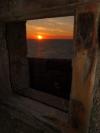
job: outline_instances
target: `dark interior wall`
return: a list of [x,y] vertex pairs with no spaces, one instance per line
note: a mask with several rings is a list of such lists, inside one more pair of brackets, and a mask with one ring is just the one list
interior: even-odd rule
[[[53,108],[51,108],[45,105],[30,99],[18,95],[12,91],[13,89],[28,88],[29,86],[29,82],[28,65],[27,61],[25,57],[26,53],[26,41],[25,37],[26,33],[25,29],[25,22],[18,21],[21,20],[23,21],[25,20],[35,18],[40,18],[58,16],[69,15],[73,14],[73,8],[71,7],[66,8],[67,6],[66,4],[67,0],[63,0],[53,1],[51,3],[51,0],[45,2],[44,0],[36,1],[30,0],[7,0],[5,1],[1,0],[0,3],[0,21],[5,22],[9,22],[10,20],[10,23],[6,23],[6,27],[4,22],[3,24],[4,25],[0,25],[0,78],[0,98],[1,96],[5,99],[4,100],[0,100],[0,104],[2,102],[0,105],[0,116],[2,116],[0,120],[0,132],[5,133],[9,133],[14,132],[18,133],[21,132],[25,133],[26,132],[37,133],[46,132],[51,133],[56,132],[50,127],[50,123],[51,125],[55,124],[44,118],[44,115],[48,116],[53,113],[55,119],[56,116],[61,116],[60,118],[64,119],[68,116]],[[39,120],[36,124],[36,120],[33,118],[37,118]],[[11,97],[6,100],[6,95]],[[18,22],[12,22],[11,21],[17,21]],[[8,94],[11,92],[11,95]],[[3,108],[3,112],[2,110],[1,108]],[[46,121],[45,123],[43,122]]]
[[[58,7],[58,12],[60,8],[60,14],[72,14],[73,10],[73,8],[72,7],[68,8],[68,9],[66,8],[67,4],[71,2],[72,1],[66,0],[57,0],[53,1],[49,0],[46,1],[42,0],[23,0],[25,1],[21,0],[7,0],[5,1],[1,1],[0,4],[0,14],[1,12],[0,16],[0,20],[3,21],[4,19],[4,21],[21,20],[25,20],[35,18],[39,17],[38,18],[42,17],[42,18],[44,17],[48,17],[52,15],[53,16],[54,14],[54,16],[58,14],[56,11]],[[71,0],[74,2],[76,2],[76,0]],[[71,11],[70,9],[71,8]],[[66,11],[67,10],[67,13]]]
[[52,112],[56,112],[54,113],[57,114],[57,110],[54,110],[54,109],[39,103],[35,101],[25,97],[18,95],[12,91],[13,89],[28,88],[29,86],[28,67],[26,57],[25,59],[26,53],[26,49],[25,30],[25,22],[19,22],[21,23],[15,22],[17,23],[0,24],[0,133],[22,133],[20,132],[27,133],[40,133],[44,132],[49,133],[58,133],[58,129],[53,126],[50,126],[49,120],[44,120],[44,115],[48,115]]
[[[1,99],[1,95],[6,100],[6,96],[10,96],[11,89],[10,82],[10,76],[12,76],[12,83],[13,87],[18,88],[24,88],[29,86],[27,80],[28,82],[28,72],[27,59],[26,61],[22,52],[16,51],[14,47],[19,48],[17,47],[21,47],[22,51],[27,52],[24,50],[24,46],[17,44],[22,44],[21,42],[25,42],[25,40],[21,40],[21,38],[25,32],[25,28],[23,22],[18,22],[20,23],[9,23],[7,26],[7,30],[6,35],[8,36],[5,36],[5,24],[0,24],[0,97]],[[34,101],[26,98],[21,97],[17,97],[12,93],[13,96],[12,101],[8,100],[3,101],[0,105],[0,132],[3,133],[17,133],[21,132],[26,133],[28,132],[33,133],[33,132],[38,133],[45,132],[49,133],[53,133],[52,129],[49,125],[49,129],[47,131],[47,125],[44,123],[43,125],[44,118],[42,116],[46,114],[47,116],[54,115],[58,115],[58,117],[62,116],[62,112],[57,114],[57,109],[55,112],[53,108],[51,111],[49,107],[45,109],[43,105],[38,105],[39,103],[38,102],[34,103]],[[52,8],[52,6],[49,8],[45,8],[41,5],[35,4],[34,0],[4,0],[6,1],[2,0],[0,2],[0,21],[22,20],[34,18],[48,17],[52,16],[69,15],[73,14],[73,6],[67,8],[66,2],[65,5],[62,0],[59,0],[59,4],[56,8]],[[95,129],[91,128],[92,130],[91,133],[99,133],[100,131],[99,127],[100,119],[99,121],[100,112],[99,114],[100,100],[99,89],[98,89],[95,100],[95,104],[97,103],[98,105],[94,112],[96,112],[96,117],[93,117],[95,124],[91,125],[91,126],[95,125],[96,127]],[[11,75],[9,75],[9,70],[11,71],[11,69],[9,69],[9,59],[13,67]],[[8,46],[11,56],[12,57],[8,58],[8,52],[7,48]],[[9,40],[6,46],[6,42],[5,37],[9,38]],[[42,121],[36,122],[36,117]],[[12,74],[16,72],[17,73],[16,77]],[[44,5],[44,0],[40,0],[40,1]],[[58,4],[58,0],[53,2]],[[64,4],[60,7],[59,8],[60,3]],[[99,74],[100,72],[98,67],[98,71],[97,74]],[[17,64],[17,67],[15,67],[15,64]],[[69,0],[63,1],[67,1],[72,2]],[[98,118],[98,122],[97,124],[97,119],[95,119]],[[85,2],[89,0],[84,0]],[[26,4],[29,2],[31,4]],[[66,119],[65,116],[63,120]],[[19,39],[20,43],[19,42],[17,39]],[[38,3],[39,1],[35,1]],[[15,63],[14,61],[13,59],[15,59]],[[46,4],[45,7],[47,7]],[[5,104],[5,106],[2,105]],[[55,130],[54,133],[56,133]],[[50,2],[48,5],[49,6]],[[8,45],[9,42],[9,47]],[[20,87],[19,85],[20,82]],[[41,111],[40,109],[41,106]],[[54,119],[55,121],[55,116]]]
[[50,0],[7,0],[5,1],[1,0],[0,3],[0,19],[1,21],[24,20],[37,18],[41,18],[57,16],[62,15],[73,15],[75,12],[75,4],[84,2],[93,1],[95,2],[95,0],[54,0],[56,1]]
[[11,89],[9,75],[9,67],[8,52],[6,43],[5,32],[5,24],[0,23],[0,97],[5,98],[11,93]]
[[[1,24],[0,25],[0,99],[1,97],[5,100],[0,100],[0,132],[3,133],[20,133],[18,132],[28,133],[26,132],[34,133],[32,132],[39,133],[45,132],[50,133],[56,133],[56,131],[53,131],[52,127],[50,127],[50,121],[48,120],[44,120],[44,115],[48,116],[53,113],[56,117],[56,115],[62,117],[63,113],[59,111],[39,103],[24,97],[16,95],[15,93],[11,93],[13,89],[27,88],[29,87],[28,66],[27,61],[25,58],[26,53],[25,26],[25,22],[22,22],[18,20],[20,20],[24,21],[25,20],[35,18],[41,18],[53,16],[59,16],[73,14],[73,8],[71,7],[66,8],[67,6],[66,4],[67,0],[63,0],[53,1],[51,3],[51,0],[46,1],[42,0],[35,0],[37,1],[31,0],[1,0],[0,3],[0,22],[6,22],[10,21],[11,22],[5,25],[5,23]],[[17,22],[12,23],[11,21],[17,21]],[[8,96],[10,97],[6,100],[7,95]],[[36,122],[36,117],[39,121]],[[46,122],[44,124],[44,121],[48,121]]]
[[15,23],[11,22],[13,23],[7,23],[6,26],[6,37],[8,50],[9,58],[10,72],[11,84],[12,88],[17,89],[29,88],[29,76],[28,71],[29,73],[28,68],[28,62],[26,58],[27,47],[26,46],[26,27],[25,22],[13,22]]

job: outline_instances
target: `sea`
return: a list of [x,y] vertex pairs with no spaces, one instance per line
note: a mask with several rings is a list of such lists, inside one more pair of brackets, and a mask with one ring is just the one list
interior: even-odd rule
[[27,40],[27,47],[28,51],[27,52],[27,56],[30,58],[34,57],[37,58],[45,58],[50,59],[48,58],[55,59],[71,59],[73,56],[73,40],[69,39],[70,40],[66,39],[44,39],[42,40]]
[[51,40],[45,39],[47,40],[27,40],[27,56],[29,64],[30,80],[30,87],[36,90],[41,91],[61,98],[68,99],[69,101],[70,95],[71,86],[72,76],[72,66],[73,48],[73,40],[57,39]]

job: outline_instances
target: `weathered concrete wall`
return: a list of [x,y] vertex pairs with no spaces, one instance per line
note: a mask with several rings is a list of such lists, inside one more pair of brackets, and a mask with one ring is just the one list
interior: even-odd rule
[[[9,133],[13,132],[18,133],[22,132],[25,133],[29,132],[36,133],[48,132],[53,133],[59,132],[59,127],[55,128],[51,127],[50,124],[47,124],[42,121],[40,117],[44,117],[48,119],[49,118],[49,114],[51,114],[51,121],[53,118],[54,124],[56,120],[54,115],[53,117],[51,113],[56,114],[53,108],[52,109],[51,111],[49,108],[48,110],[46,105],[41,106],[39,103],[34,104],[34,102],[31,103],[31,107],[34,106],[36,106],[36,110],[40,110],[39,114],[38,111],[34,111],[35,108],[31,109],[28,110],[28,109],[30,105],[30,101],[28,101],[28,98],[19,99],[17,96],[16,99],[17,100],[20,102],[16,102],[13,98],[12,101],[13,105],[11,106],[10,107],[11,102],[10,101],[8,105],[7,102],[9,101],[10,97],[9,97],[6,102],[5,98],[5,94],[4,96],[4,101],[0,100],[0,114],[1,118],[0,125],[0,132],[5,133]],[[4,92],[5,92],[4,95],[7,91],[7,95],[10,96],[7,90],[11,89],[11,96],[15,97],[16,95],[13,90],[16,90],[29,88],[29,78],[28,63],[26,57],[26,53],[27,51],[25,35],[26,35],[25,29],[25,22],[13,22],[11,23],[7,23],[3,34],[3,31],[0,32],[5,36],[3,37],[6,38],[6,40],[7,41],[3,41],[3,38],[1,39],[3,42],[3,44],[5,44],[4,42],[6,42],[7,50],[5,47],[5,49],[7,53],[7,60],[2,59],[4,60],[1,61],[5,64],[4,65],[1,71],[2,71],[2,74],[7,71],[7,72],[11,73],[10,74],[8,78],[7,75],[3,79],[3,76],[0,78],[5,80],[7,77],[10,81],[10,85],[12,86],[8,86]],[[7,67],[4,61],[9,62],[8,66]],[[1,89],[0,91],[1,95],[3,94]],[[2,57],[4,53],[4,51],[3,50]],[[35,119],[35,117],[38,117],[38,119]],[[22,105],[23,107],[25,107],[21,109]],[[61,120],[58,120],[58,124],[59,122]],[[6,68],[3,72],[3,70],[6,67]],[[6,85],[5,83],[4,81],[4,85]],[[3,86],[3,90],[5,89]],[[3,105],[3,109],[2,111],[2,107]],[[41,110],[45,110],[41,112]],[[63,112],[61,115],[62,116]],[[8,69],[9,67],[9,71]],[[1,87],[1,83],[0,85]]]
[[0,97],[5,98],[8,96],[9,96],[9,95],[11,92],[10,80],[9,75],[10,77],[9,69],[9,65],[8,52],[6,43],[5,28],[5,24],[0,24]]
[[[88,2],[96,2],[96,0],[55,0],[56,1],[50,0],[45,0],[47,1],[41,0],[7,0],[5,1],[1,0],[0,3],[0,21],[23,20],[38,18],[41,18],[50,17],[62,15],[62,16],[65,15],[73,15],[75,12],[76,5],[83,2],[83,3]],[[97,0],[98,1],[100,0]]]
[[100,133],[100,51],[98,51],[98,62],[96,72],[96,79],[94,89],[94,93],[93,104],[91,116],[90,123],[90,129],[89,133]]
[[90,119],[91,109],[93,102],[94,91],[95,77],[96,73],[97,59],[97,44],[98,46],[97,38],[97,34],[99,15],[99,5],[97,4],[89,4],[85,5],[82,5],[77,8],[76,16],[75,20],[75,55],[73,59],[73,68],[72,85],[72,89],[70,103],[70,124],[74,129],[77,133],[88,133],[89,121]]
[[[22,133],[20,132],[27,133],[29,132],[34,133],[62,133],[61,131],[63,127],[64,127],[67,122],[68,114],[66,113],[53,108],[38,102],[21,96],[13,95],[13,97],[12,97],[7,100],[1,102],[1,99],[0,102],[0,132],[3,133]],[[63,132],[66,133],[66,132],[67,131]]]
[[[4,99],[7,97],[5,96],[10,96],[11,88],[12,86],[12,89],[18,89],[27,88],[29,87],[28,66],[27,61],[25,58],[26,52],[25,31],[25,22],[14,22],[16,23],[11,22],[13,23],[8,23],[6,26],[7,29],[5,31],[5,25],[0,24],[0,78],[0,97],[1,99],[1,95]],[[48,0],[49,1],[40,0],[34,1],[30,0],[5,0],[7,1],[1,0],[0,3],[0,20],[2,21],[21,20],[25,20],[35,18],[41,18],[57,16],[68,15],[73,15],[74,13],[73,3],[77,1],[75,0],[58,0],[54,1]],[[5,105],[0,104],[0,132],[5,133],[19,133],[23,132],[24,133],[30,132],[31,133],[55,133],[60,131],[55,130],[36,119],[33,115],[37,115],[37,110],[35,113],[33,107],[30,111],[33,113],[28,112],[27,114],[27,110],[30,104],[30,107],[34,106],[34,102],[33,101],[31,105],[27,98],[23,99],[19,99],[17,96],[16,99],[20,101],[19,102],[15,102],[13,98],[12,101],[13,105],[11,107],[10,104],[6,104],[7,101],[5,100]],[[99,93],[100,95],[98,84],[96,84],[96,88],[94,99],[93,115],[92,120],[90,131],[92,133],[98,133],[100,132],[99,119],[100,113],[99,109],[100,103],[100,98]],[[99,66],[98,64],[97,75],[97,80],[99,80]],[[41,110],[44,108],[40,105],[35,107],[39,110]],[[26,103],[27,100],[27,106],[24,104],[20,104],[21,102]],[[20,111],[22,105],[25,107]],[[84,2],[90,1],[88,0],[84,0]],[[71,5],[67,6],[69,2]],[[14,93],[11,94],[15,97]],[[43,109],[42,114],[44,114]],[[56,121],[54,118],[52,120]],[[7,46],[6,44],[6,40],[7,42]],[[9,66],[10,64],[10,68],[9,70]],[[9,55],[8,57],[8,51]],[[7,49],[8,48],[9,52]],[[53,112],[52,110],[51,113]]]
[[6,26],[6,35],[7,43],[9,58],[10,61],[9,61],[11,78],[11,85],[13,89],[22,89],[29,88],[29,78],[28,61],[26,56],[27,54],[27,48],[26,44],[27,46],[26,37],[26,23],[24,22],[10,22],[12,23],[7,23]]
[[0,132],[3,133],[29,133],[27,132],[32,133],[60,133],[60,130],[57,129],[52,126],[51,126],[40,120],[30,114],[29,115],[26,111],[25,113],[17,108],[16,109],[12,107],[8,107],[3,105],[1,106],[0,107]]
[[[20,20],[24,19],[25,20],[35,18],[40,18],[52,16],[52,17],[58,15],[58,13],[64,15],[68,15],[69,13],[69,15],[73,14],[74,10],[73,6],[68,7],[68,3],[71,3],[71,0],[57,0],[53,1],[49,0],[46,1],[42,0],[35,0],[37,1],[29,0],[31,1],[27,0],[6,0],[5,2],[2,0],[0,3],[0,20],[3,21],[16,20]],[[72,3],[77,1],[72,0]]]

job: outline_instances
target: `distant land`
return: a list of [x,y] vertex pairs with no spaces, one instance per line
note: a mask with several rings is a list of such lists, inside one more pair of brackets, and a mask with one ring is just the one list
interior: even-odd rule
[[28,39],[27,42],[28,46],[27,44],[28,51],[27,52],[27,56],[30,58],[45,58],[49,59],[47,58],[54,59],[71,59],[73,56],[73,40],[69,39],[50,39],[36,40]]

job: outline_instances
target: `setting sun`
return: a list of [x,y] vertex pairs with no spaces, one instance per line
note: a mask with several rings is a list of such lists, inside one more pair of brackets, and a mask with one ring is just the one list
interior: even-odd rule
[[42,40],[43,38],[43,36],[39,35],[37,37],[38,40]]

